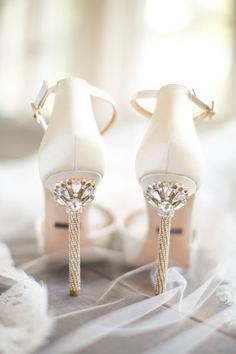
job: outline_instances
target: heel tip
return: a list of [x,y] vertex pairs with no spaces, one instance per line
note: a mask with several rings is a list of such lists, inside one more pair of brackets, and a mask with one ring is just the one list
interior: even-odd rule
[[70,290],[70,296],[75,297],[79,296],[80,295],[80,291],[78,290]]
[[164,293],[166,291],[162,290],[164,291],[156,291],[154,292],[154,296],[158,296]]

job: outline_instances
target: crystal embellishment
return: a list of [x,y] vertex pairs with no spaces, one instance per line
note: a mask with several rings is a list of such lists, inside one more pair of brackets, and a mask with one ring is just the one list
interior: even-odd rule
[[149,203],[156,208],[160,217],[174,217],[175,211],[179,209],[185,205],[187,201],[189,194],[188,190],[182,185],[178,183],[168,182],[158,182],[148,186],[145,195]]
[[84,179],[66,179],[68,180],[61,181],[55,185],[54,192],[54,198],[57,203],[66,206],[66,210],[68,213],[73,212],[80,212],[84,206],[90,203],[94,199],[95,189],[96,187],[95,182]]

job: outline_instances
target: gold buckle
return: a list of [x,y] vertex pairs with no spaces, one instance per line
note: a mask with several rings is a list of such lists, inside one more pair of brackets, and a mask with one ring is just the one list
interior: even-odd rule
[[202,101],[198,98],[196,93],[194,89],[192,87],[191,91],[192,90],[191,94],[192,94],[198,103],[199,107],[203,108],[207,112],[208,118],[209,120],[213,118],[212,117],[216,114],[214,110],[214,105],[215,105],[214,101],[211,101],[211,106],[208,105]]
[[213,100],[211,103],[211,107],[209,107],[209,112],[208,110],[209,118],[209,119],[213,119],[211,118],[216,114],[214,110],[214,104],[215,104]]
[[40,119],[42,115],[41,109],[38,107],[36,107],[34,103],[31,103],[31,105],[33,112],[33,118],[38,122],[36,123],[40,123]]

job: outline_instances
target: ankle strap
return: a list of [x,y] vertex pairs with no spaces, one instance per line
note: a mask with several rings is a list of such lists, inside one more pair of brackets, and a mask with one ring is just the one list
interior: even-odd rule
[[[49,87],[47,82],[45,81],[44,80],[41,88],[33,103],[31,103],[31,105],[33,112],[33,117],[36,121],[39,125],[40,124],[44,131],[46,131],[48,127],[48,123],[47,123],[45,118],[42,113],[42,110],[45,103],[50,94],[55,93],[56,84],[55,86]],[[115,103],[113,99],[110,95],[103,91],[93,86],[89,85],[88,84],[89,87],[90,95],[105,101],[111,105],[112,107],[112,114],[107,124],[100,132],[102,134],[104,133],[110,128],[114,121],[116,117],[116,112]]]
[[[145,109],[138,101],[140,99],[153,98],[158,99],[159,94],[159,90],[146,90],[144,91],[140,91],[134,94],[134,95],[131,100],[131,104],[134,109],[138,112],[144,116],[149,118],[152,117],[153,113]],[[193,116],[194,121],[200,121],[206,118],[211,118],[215,115],[214,108],[214,101],[212,101],[211,106],[210,106],[206,104],[198,98],[194,90],[192,88],[192,91],[188,90],[190,100],[203,110],[203,112],[198,115],[194,117]]]

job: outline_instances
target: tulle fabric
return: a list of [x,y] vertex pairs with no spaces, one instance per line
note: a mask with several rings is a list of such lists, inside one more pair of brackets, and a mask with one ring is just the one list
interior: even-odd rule
[[49,316],[47,308],[47,291],[44,285],[40,284],[30,277],[24,272],[15,268],[10,252],[4,243],[0,243],[0,286],[1,290],[0,301],[0,353],[5,354],[25,354],[30,353],[41,345],[46,339],[50,333],[53,326],[53,319]]
[[[41,278],[42,274],[49,271],[52,266],[60,272],[63,254],[57,253],[40,257],[21,266],[22,270],[15,269],[10,254],[6,246],[2,243],[1,248],[2,262],[0,274],[1,286],[8,284],[7,288],[0,297],[1,319],[1,335],[0,348],[3,353],[29,353],[41,346],[40,352],[47,354],[78,353],[93,350],[98,344],[102,346],[104,341],[111,338],[115,341],[127,342],[131,351],[135,350],[136,342],[132,340],[152,334],[157,339],[151,344],[145,341],[137,348],[136,353],[172,353],[175,347],[182,353],[189,353],[199,346],[213,333],[231,324],[236,312],[236,307],[233,302],[222,305],[218,299],[220,292],[227,267],[220,266],[205,273],[204,280],[196,277],[193,268],[188,271],[175,267],[169,268],[167,275],[167,292],[158,296],[152,296],[155,264],[149,264],[129,271],[122,275],[115,278],[106,288],[102,289],[99,298],[95,301],[79,308],[75,305],[74,309],[56,314],[49,314],[47,310],[47,294],[45,286],[39,284],[26,274],[23,270],[37,278]],[[95,248],[83,249],[81,253],[93,253],[113,262],[121,260],[121,254],[117,251]],[[53,336],[52,327],[53,322],[56,328],[68,328],[59,336]],[[146,279],[147,288],[139,288],[140,279]],[[204,310],[213,302],[217,303],[212,309],[211,314]],[[124,293],[117,291],[120,286],[124,286],[128,289]],[[197,322],[190,319],[200,313]],[[67,326],[69,322],[73,323],[73,327]],[[44,326],[38,326],[39,321]]]
[[[173,267],[168,270],[167,281],[167,291],[163,294],[155,297],[133,290],[129,296],[133,303],[127,305],[124,298],[118,298],[111,302],[110,298],[114,297],[116,286],[124,282],[132,287],[132,283],[137,276],[145,276],[149,274],[151,285],[153,276],[154,267],[153,263],[149,265],[133,270],[115,279],[98,300],[96,305],[79,311],[74,311],[62,316],[57,316],[56,320],[61,322],[65,318],[70,318],[76,324],[76,317],[85,312],[94,312],[95,318],[81,325],[74,326],[73,330],[69,333],[53,343],[43,350],[44,354],[48,354],[54,352],[59,354],[66,353],[82,352],[86,349],[107,337],[113,336],[114,338],[121,337],[131,338],[137,336],[143,336],[149,333],[155,334],[156,338],[165,329],[166,334],[179,326],[189,322],[189,318],[208,304],[212,297],[216,297],[216,291],[219,287],[221,281],[217,271],[213,272],[203,284],[194,287],[189,278],[189,273],[185,272]],[[223,326],[229,320],[236,309],[235,305],[222,308],[217,308],[213,314],[208,316],[200,323],[194,323],[170,338],[169,337],[154,346],[143,351],[149,353],[173,353],[173,348],[178,348],[177,352],[184,353],[189,353],[203,342],[213,333]],[[105,314],[96,318],[96,311],[102,308],[105,310]],[[114,309],[114,305],[118,305],[118,309]]]
[[[86,306],[51,316],[55,324],[55,329],[67,327],[67,331],[59,336],[52,336],[40,352],[47,354],[55,353],[60,354],[65,353],[96,352],[97,345],[103,346],[107,339],[112,338],[116,343],[125,341],[132,352],[137,344],[134,338],[143,338],[147,335],[153,335],[156,339],[152,345],[144,340],[136,349],[136,353],[173,353],[173,348],[182,353],[189,353],[202,344],[213,333],[229,324],[236,312],[236,308],[234,304],[222,305],[217,297],[217,292],[220,288],[226,269],[220,266],[205,273],[204,278],[205,280],[195,277],[192,269],[188,271],[175,267],[169,268],[167,276],[167,292],[158,296],[152,296],[152,292],[155,264],[150,264],[131,270],[122,275],[115,278],[105,289],[101,289],[101,295],[95,302]],[[22,266],[22,268],[35,276],[52,265],[47,261],[59,263],[61,253],[48,256],[43,256]],[[118,252],[95,248],[82,250],[83,253],[89,252],[103,254],[104,258],[119,262],[121,256]],[[147,289],[139,289],[138,283],[144,277],[147,281]],[[127,291],[123,294],[116,290],[121,286],[127,287]],[[216,303],[211,312],[205,311],[212,302]],[[197,322],[190,319],[200,312],[200,317],[197,317]],[[73,325],[68,327],[68,323],[73,323]]]

